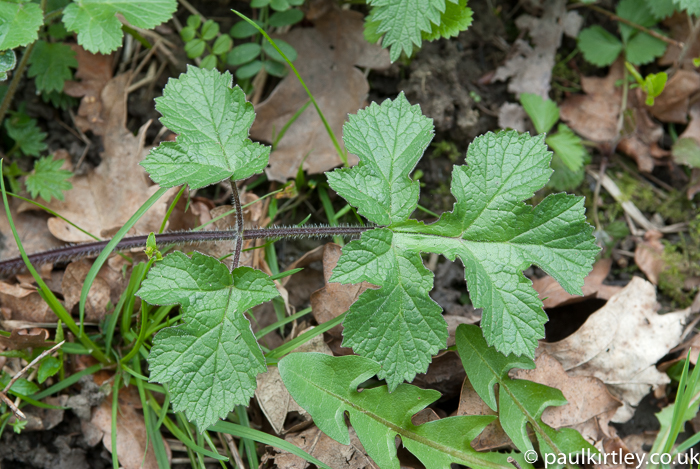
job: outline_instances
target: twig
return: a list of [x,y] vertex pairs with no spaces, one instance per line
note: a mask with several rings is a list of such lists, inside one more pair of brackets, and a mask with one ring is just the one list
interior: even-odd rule
[[602,187],[620,204],[627,215],[646,230],[659,230],[659,227],[656,226],[646,218],[633,202],[626,200],[621,191],[615,182],[605,174],[599,174],[588,169],[587,173],[591,175],[596,181],[600,180]]
[[513,458],[512,457],[508,457],[507,460],[507,462],[511,464],[517,469],[522,469],[522,468],[518,462]]
[[0,106],[0,123],[3,121],[6,114],[9,109],[10,105],[18,86],[34,47],[35,41],[26,47],[23,56],[14,72],[13,77],[7,90]]
[[7,393],[15,382],[32,367],[48,355],[52,353],[63,345],[66,341],[62,341],[50,349],[43,352],[17,373],[13,377],[0,393],[0,397],[11,409],[17,418],[26,419],[26,417],[12,401],[7,397]]
[[607,16],[613,20],[627,25],[669,44],[674,45],[680,48],[684,48],[686,44],[667,37],[657,32],[640,25],[617,15],[596,5],[583,3],[571,5],[570,8],[586,7]]
[[225,433],[219,433],[219,436],[224,438],[233,458],[237,468],[240,469],[245,469],[245,466],[242,460],[234,441],[232,435]]

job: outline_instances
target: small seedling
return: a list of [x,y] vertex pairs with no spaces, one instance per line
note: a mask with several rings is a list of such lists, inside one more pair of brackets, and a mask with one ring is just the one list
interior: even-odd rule
[[207,55],[202,58],[201,67],[206,69],[221,68],[225,67],[227,54],[231,49],[233,45],[233,40],[227,33],[219,34],[220,28],[219,24],[210,19],[202,23],[201,18],[196,15],[190,15],[187,20],[187,26],[182,29],[180,34],[185,44],[185,50],[189,58],[201,58],[206,51]]

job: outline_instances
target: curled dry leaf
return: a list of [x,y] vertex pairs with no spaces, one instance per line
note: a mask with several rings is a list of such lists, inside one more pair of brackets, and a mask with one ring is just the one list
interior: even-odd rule
[[[284,423],[289,412],[298,412],[303,421],[301,425],[311,420],[309,414],[294,401],[283,382],[277,366],[268,366],[268,372],[258,375],[255,395],[261,409],[277,434],[285,434]],[[331,351],[324,341],[322,336],[318,336],[296,349],[292,353],[303,352],[314,352],[332,355]],[[295,426],[291,431],[298,430],[299,426]]]
[[614,145],[619,139],[618,148],[634,159],[641,171],[652,172],[654,165],[651,148],[664,135],[661,126],[653,121],[644,104],[644,96],[640,89],[633,90],[628,93],[628,109],[632,111],[626,119],[622,137],[618,134],[618,121],[622,100],[622,89],[615,84],[624,77],[624,63],[619,59],[610,68],[609,74],[605,77],[581,77],[581,85],[585,93],[571,96],[564,100],[560,107],[561,118],[576,132],[589,140],[606,145]]
[[[11,214],[21,242],[26,252],[31,253],[63,246],[63,243],[52,236],[47,227],[46,222],[48,218],[47,214],[43,212],[27,212],[22,210],[23,204],[17,199],[9,198]],[[0,209],[0,234],[3,241],[0,245],[0,259],[8,259],[14,257],[19,256],[19,250],[16,244],[4,209]]]
[[602,283],[609,273],[612,263],[612,259],[602,259],[597,261],[589,275],[585,278],[582,290],[583,296],[573,295],[566,292],[559,284],[556,280],[549,276],[533,280],[533,287],[538,293],[539,297],[543,302],[544,308],[551,308],[566,305],[583,301],[591,298],[595,298],[607,300],[620,290],[621,287],[605,285]]
[[[139,400],[134,386],[120,390],[118,399],[117,428],[117,454],[119,462],[124,469],[159,469],[155,456],[152,443],[148,442],[148,438],[143,415],[134,407],[134,402]],[[92,413],[90,424],[102,433],[102,441],[106,449],[111,452],[111,428],[112,420],[111,399],[106,399]],[[167,442],[163,440],[168,459],[172,459],[171,451]],[[94,437],[95,432],[92,428],[90,434]]]
[[36,287],[31,286],[27,287],[16,284],[11,284],[4,282],[0,282],[0,304],[11,312],[9,320],[18,321],[23,321],[36,323],[49,322],[55,321],[55,315],[50,309],[48,305],[41,297],[37,291]]
[[[356,66],[378,69],[390,67],[388,51],[375,44],[370,44],[363,38],[363,15],[358,12],[331,7],[326,9],[325,14],[314,20],[314,28],[297,28],[287,33],[276,37],[289,43],[299,53],[295,66],[319,105],[342,148],[342,127],[349,113],[353,113],[363,106],[369,87],[366,77]],[[300,165],[310,174],[321,173],[343,164],[316,110],[310,105],[290,126],[284,136],[270,156],[270,165],[266,171],[270,180],[283,181],[295,178]],[[289,73],[265,101],[256,106],[257,117],[251,129],[251,136],[258,140],[272,141],[274,132],[279,132],[308,100],[308,96],[293,73]],[[358,160],[354,155],[348,155],[350,164],[356,164]]]
[[[100,270],[91,287],[87,298],[85,319],[89,322],[99,322],[104,318],[108,303],[117,304],[120,295],[126,287],[126,278],[122,274],[120,270],[116,270],[106,263]],[[79,302],[84,282],[93,262],[83,259],[71,263],[66,269],[62,282],[62,289],[64,296],[64,304],[67,310],[71,311]]]
[[[314,426],[302,432],[288,435],[285,439],[318,459],[334,469],[362,469],[367,468],[378,469],[377,465],[367,455],[353,428],[349,427],[350,441],[349,446],[339,443],[320,431],[319,427]],[[274,462],[279,469],[305,469],[310,465],[306,460],[280,449],[272,448]]]
[[648,109],[654,117],[664,122],[671,122],[685,124],[688,122],[688,117],[690,96],[700,90],[700,74],[693,71],[679,70],[669,79],[662,93],[655,99],[654,105]]
[[[130,73],[125,73],[110,80],[99,94],[100,108],[99,116],[88,115],[83,122],[85,126],[103,138],[102,164],[86,174],[69,178],[74,188],[66,193],[64,201],[54,200],[47,204],[53,210],[95,235],[104,238],[112,236],[154,192],[158,191],[158,186],[151,183],[146,174],[138,164],[142,159],[145,134],[148,123],[141,127],[135,137],[125,126],[127,113],[126,99]],[[152,231],[157,232],[167,209],[165,196],[148,211],[135,226],[132,234],[147,234]],[[48,222],[49,229],[54,236],[66,242],[93,241],[89,237],[58,218],[51,218]],[[171,192],[177,192],[178,188],[172,188]],[[83,99],[88,100],[90,94]]]
[[[679,140],[681,139],[688,138],[693,139],[697,146],[700,150],[700,102],[696,102],[690,109],[689,113],[691,118],[689,123],[684,132],[679,136]],[[691,181],[687,190],[687,197],[690,201],[700,190],[700,168],[693,168],[691,177]]]
[[570,376],[593,376],[605,382],[612,394],[625,404],[616,411],[612,421],[622,423],[630,419],[636,406],[651,389],[669,382],[668,376],[656,370],[655,363],[679,343],[685,322],[691,313],[689,309],[662,315],[657,314],[656,291],[652,284],[635,276],[624,289],[615,295],[600,309],[591,315],[576,332],[562,341],[542,344],[542,348],[559,361]]
[[568,403],[563,406],[550,406],[542,413],[542,421],[553,428],[571,427],[601,416],[612,416],[611,412],[622,406],[621,402],[610,394],[604,383],[597,378],[590,376],[570,376],[556,359],[544,352],[535,359],[536,368],[532,370],[525,370],[519,369],[514,371],[513,378],[528,380],[558,389],[562,392]]
[[550,87],[550,83],[557,50],[561,44],[562,34],[566,34],[571,37],[577,36],[583,20],[577,11],[567,11],[565,0],[546,0],[542,17],[538,18],[526,14],[517,18],[516,25],[520,31],[527,31],[535,47],[531,47],[526,41],[521,39],[517,40],[514,45],[515,53],[504,65],[498,68],[494,77],[494,81],[504,81],[510,78],[507,90],[519,96],[522,93],[534,93],[547,100]]
[[[471,446],[478,451],[488,451],[505,448],[515,448],[508,436],[502,428],[497,418],[492,422],[471,442]],[[461,390],[457,414],[458,416],[469,415],[498,415],[479,396],[472,386],[468,379],[465,378]]]
[[[680,42],[684,42],[688,39],[691,29],[691,22],[686,13],[675,12],[671,17],[664,20],[663,23],[670,31],[670,36],[674,39]],[[689,46],[683,62],[682,67],[687,70],[693,70],[696,68],[693,63],[693,58],[700,56],[700,35],[697,35]],[[659,60],[659,65],[664,66],[675,65],[682,49],[671,43],[667,48],[665,53]]]
[[47,342],[49,335],[48,330],[40,328],[35,328],[28,330],[20,330],[16,329],[12,331],[10,337],[0,336],[0,346],[2,346],[9,350],[20,350],[28,348],[34,348],[45,347],[50,348],[56,344],[52,342]]
[[648,230],[644,236],[644,240],[637,244],[634,255],[635,263],[653,285],[657,285],[660,273],[668,267],[662,256],[664,251],[664,245],[659,241],[664,235],[657,230]]

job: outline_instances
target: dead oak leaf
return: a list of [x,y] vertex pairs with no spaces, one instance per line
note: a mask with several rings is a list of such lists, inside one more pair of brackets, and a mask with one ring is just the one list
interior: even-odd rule
[[54,322],[56,318],[55,314],[51,310],[46,302],[39,294],[36,287],[0,282],[0,304],[11,312],[10,319],[14,321],[22,321],[34,323]]
[[668,81],[663,91],[654,101],[654,105],[648,109],[652,115],[663,122],[672,122],[682,124],[686,124],[688,120],[689,104],[691,95],[700,90],[700,76],[697,72],[684,70],[678,70]]
[[514,379],[524,379],[558,389],[562,392],[568,403],[563,406],[548,407],[542,415],[542,421],[555,429],[577,425],[616,409],[622,405],[620,401],[611,395],[603,382],[597,378],[589,376],[570,376],[556,359],[545,352],[538,356],[535,362],[536,368],[532,370],[517,369],[513,374]]
[[[153,444],[149,441],[143,415],[137,411],[135,403],[139,401],[138,395],[133,386],[121,390],[118,397],[117,430],[117,454],[119,462],[124,469],[158,469],[158,465],[153,448]],[[102,432],[102,442],[106,449],[111,452],[112,400],[106,399],[92,413],[90,424]],[[171,451],[167,442],[163,440],[168,459],[172,459]]]
[[591,315],[575,333],[561,341],[543,344],[542,348],[561,363],[569,376],[593,376],[603,381],[614,396],[625,404],[617,410],[612,421],[623,423],[631,418],[637,405],[650,390],[671,381],[667,375],[658,371],[655,364],[680,342],[685,322],[691,313],[690,309],[661,315],[657,313],[656,290],[652,284],[635,276],[626,287],[614,296],[600,309]]
[[[150,182],[149,178],[138,164],[142,159],[145,133],[149,123],[141,127],[135,137],[126,127],[127,108],[126,101],[130,73],[125,73],[110,80],[99,94],[102,106],[99,119],[89,124],[94,133],[102,136],[104,150],[101,154],[102,162],[98,167],[86,174],[70,178],[73,189],[65,193],[65,201],[53,200],[47,205],[53,210],[95,235],[104,238],[111,237],[158,188]],[[152,231],[158,231],[166,210],[167,194],[143,216],[132,230],[133,234],[147,234]],[[49,229],[54,236],[66,242],[93,241],[88,236],[58,218],[51,218],[48,222]],[[170,190],[176,192],[177,188]]]
[[[363,36],[363,15],[358,12],[329,7],[325,14],[314,21],[314,28],[297,28],[276,38],[282,39],[294,47],[298,54],[295,66],[319,105],[342,148],[342,128],[348,113],[355,112],[363,106],[370,87],[364,75],[356,66],[378,69],[388,68],[390,64],[388,52],[377,45],[367,43]],[[300,165],[310,174],[321,173],[343,164],[314,106],[309,107],[293,122],[270,156],[270,166],[266,171],[269,179],[283,182],[295,178]],[[308,96],[294,74],[289,73],[265,101],[256,106],[256,119],[251,129],[251,136],[258,140],[272,141],[274,132],[278,133],[308,100]],[[350,164],[356,164],[358,160],[355,155],[348,155]]]
[[16,329],[12,331],[10,337],[7,337],[0,335],[0,346],[2,346],[9,350],[20,350],[28,348],[49,348],[56,344],[52,342],[47,342],[49,335],[48,330],[41,328],[34,328],[29,330],[23,329]]
[[649,230],[644,235],[644,240],[637,244],[634,254],[634,259],[636,264],[644,273],[649,281],[654,285],[658,285],[659,277],[662,272],[668,267],[663,258],[664,246],[660,240],[664,235],[656,230]]

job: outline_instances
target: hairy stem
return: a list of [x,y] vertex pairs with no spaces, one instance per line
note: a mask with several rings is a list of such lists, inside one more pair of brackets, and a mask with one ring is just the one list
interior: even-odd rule
[[[277,238],[319,237],[346,236],[358,235],[364,232],[376,228],[373,226],[305,226],[300,227],[280,227],[243,230],[241,237],[237,231],[196,231],[164,233],[156,235],[157,245],[180,244],[234,240]],[[60,247],[53,250],[40,252],[28,255],[30,262],[37,265],[60,262],[67,262],[81,258],[97,256],[105,247],[109,240]],[[125,237],[115,247],[115,251],[124,251],[136,248],[145,247],[148,235]],[[20,271],[24,268],[24,263],[21,257],[0,261],[0,274],[5,275]]]
[[3,121],[6,114],[9,109],[10,105],[18,86],[25,69],[27,67],[29,58],[34,48],[35,42],[33,42],[26,47],[23,56],[13,74],[13,76],[6,93],[0,105],[0,123]]
[[[236,212],[237,227],[236,231],[242,235],[244,228],[244,223],[239,194],[236,183],[235,181],[230,181],[232,192],[232,198]],[[235,250],[232,267],[232,269],[238,268],[243,242],[242,236],[239,236],[236,241]]]

